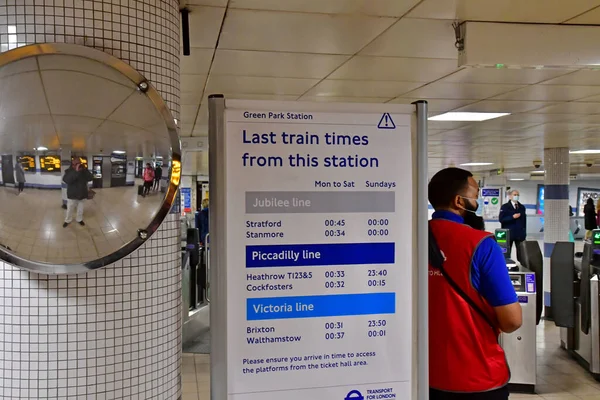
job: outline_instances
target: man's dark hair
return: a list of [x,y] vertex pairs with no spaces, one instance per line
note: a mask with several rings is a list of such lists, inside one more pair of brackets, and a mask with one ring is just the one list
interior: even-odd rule
[[429,201],[435,210],[442,208],[448,207],[456,196],[465,190],[468,186],[468,179],[473,176],[471,172],[458,168],[446,168],[436,173],[430,181],[428,187],[428,195]]

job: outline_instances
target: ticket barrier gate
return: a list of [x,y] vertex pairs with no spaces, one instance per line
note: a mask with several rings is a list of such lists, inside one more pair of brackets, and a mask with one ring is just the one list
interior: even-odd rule
[[198,229],[192,228],[188,228],[187,233],[186,244],[185,249],[182,253],[182,314],[183,318],[182,343],[184,345],[191,343],[209,327],[209,320],[207,287],[207,267],[204,248],[199,244],[199,234]]
[[510,278],[517,295],[523,311],[523,324],[518,330],[509,334],[501,333],[499,341],[505,352],[511,372],[511,378],[509,385],[510,392],[519,392],[534,393],[536,384],[537,344],[537,326],[541,319],[543,286],[543,257],[537,241],[522,242],[520,252],[522,258],[518,264],[507,256],[507,266]]
[[574,258],[574,247],[572,243],[556,243],[552,256],[552,293],[551,298],[554,315],[555,324],[561,328],[561,346],[582,366],[590,372],[596,380],[600,380],[600,311],[599,307],[600,245],[600,230],[594,230],[591,241],[585,241],[584,250],[581,258]]

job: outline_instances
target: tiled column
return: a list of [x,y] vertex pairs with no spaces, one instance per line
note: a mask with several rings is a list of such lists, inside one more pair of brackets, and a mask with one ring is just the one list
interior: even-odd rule
[[[175,213],[168,216],[158,231],[139,250],[117,263],[96,271],[74,276],[50,276],[31,273],[5,263],[0,263],[0,400],[39,399],[70,399],[175,400],[181,397],[180,369],[181,357],[181,319],[180,236],[179,215]],[[157,89],[172,111],[174,118],[179,118],[179,0],[0,0],[0,52],[32,43],[57,42],[73,43],[93,47],[111,54],[127,62],[145,76]]]
[[551,290],[550,269],[550,259],[555,243],[561,241],[569,241],[569,221],[570,219],[568,211],[569,201],[569,148],[549,148],[544,150],[545,183],[544,202],[544,308],[544,316],[552,318],[550,294]]

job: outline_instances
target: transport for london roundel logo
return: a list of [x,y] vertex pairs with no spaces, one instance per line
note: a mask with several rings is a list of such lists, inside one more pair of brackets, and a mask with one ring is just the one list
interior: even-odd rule
[[356,390],[353,390],[349,392],[345,398],[345,400],[364,400],[364,398],[360,391]]

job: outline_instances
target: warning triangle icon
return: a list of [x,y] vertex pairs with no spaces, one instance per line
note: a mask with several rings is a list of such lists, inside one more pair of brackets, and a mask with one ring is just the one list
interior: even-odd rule
[[388,113],[384,113],[381,118],[378,125],[378,129],[396,129],[396,126],[392,119],[391,115]]

